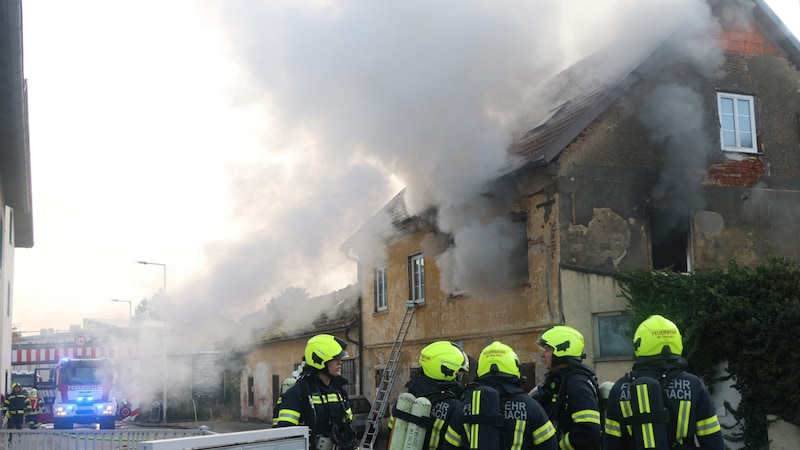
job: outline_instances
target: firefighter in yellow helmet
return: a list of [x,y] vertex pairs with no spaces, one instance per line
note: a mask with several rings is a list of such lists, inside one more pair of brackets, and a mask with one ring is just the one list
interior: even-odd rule
[[597,379],[593,370],[582,363],[584,356],[584,336],[574,328],[566,326],[554,326],[545,330],[537,342],[542,351],[541,355],[547,370],[544,382],[533,389],[529,394],[543,405],[551,421],[557,429],[560,448],[576,450],[595,450],[599,448],[601,439],[601,428]]
[[707,450],[721,450],[725,448],[721,430],[709,392],[703,382],[696,376],[686,371],[688,363],[681,356],[683,348],[682,337],[678,328],[673,322],[660,315],[653,315],[641,323],[636,330],[633,338],[635,358],[633,371],[617,381],[609,394],[606,413],[603,449],[607,450],[648,448],[652,449],[699,448]]
[[297,380],[281,397],[281,406],[274,423],[274,427],[305,425],[310,428],[310,438],[313,448],[324,450],[351,450],[357,448],[356,436],[352,426],[353,416],[349,403],[347,393],[344,388],[348,381],[341,376],[342,366],[342,358],[347,357],[346,344],[342,339],[328,334],[318,334],[308,340],[304,354],[304,368]]
[[463,448],[483,450],[529,449],[544,450],[554,450],[558,448],[555,428],[548,418],[542,406],[522,390],[521,364],[517,355],[512,348],[496,340],[482,350],[478,361],[476,382],[467,386],[462,397],[463,406],[453,418],[445,436],[447,444],[445,448]]
[[3,412],[8,420],[7,429],[22,429],[24,421],[25,415],[29,413],[31,408],[30,401],[26,393],[22,393],[22,386],[15,381],[12,385],[12,391],[6,395],[3,405]]
[[[431,401],[431,408],[430,419],[418,424],[427,430],[424,442],[426,450],[437,450],[444,447],[444,437],[454,413],[461,408],[462,404],[460,398],[463,388],[458,379],[464,372],[469,370],[468,358],[465,352],[455,344],[449,341],[437,341],[428,345],[421,350],[419,358],[420,374],[405,384],[407,391],[416,397],[424,397]],[[416,423],[417,419],[409,414],[399,410],[395,407],[389,422],[389,428],[393,430],[396,417]]]

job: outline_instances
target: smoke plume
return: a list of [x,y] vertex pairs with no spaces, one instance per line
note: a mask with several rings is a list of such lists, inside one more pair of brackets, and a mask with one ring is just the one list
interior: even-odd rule
[[[510,200],[484,199],[487,183],[502,172],[512,137],[524,132],[546,112],[540,101],[542,81],[607,44],[619,45],[618,57],[608,59],[596,72],[599,78],[612,76],[634,54],[641,54],[682,23],[696,24],[698,31],[712,19],[703,0],[511,1],[376,2],[357,0],[346,2],[225,2],[222,12],[229,31],[231,51],[238,60],[242,82],[232,89],[231,98],[240,108],[260,111],[263,155],[245,165],[229,167],[235,214],[241,237],[207,246],[207,269],[170,293],[176,299],[172,316],[185,317],[180,311],[205,311],[210,321],[248,313],[290,286],[301,286],[315,296],[355,282],[356,266],[339,247],[403,187],[407,213],[414,215],[436,206],[438,228],[454,237],[449,251],[440,258],[445,288],[488,292],[515,279],[509,254],[524,237],[524,227],[509,218]],[[675,45],[687,55],[701,61],[697,46]],[[675,137],[657,135],[667,144],[680,144]],[[679,92],[689,108],[694,105],[691,95]]]

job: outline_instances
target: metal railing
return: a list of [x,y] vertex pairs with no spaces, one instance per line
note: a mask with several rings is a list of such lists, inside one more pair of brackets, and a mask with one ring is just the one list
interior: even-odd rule
[[4,429],[0,430],[0,449],[29,450],[136,450],[141,442],[197,436],[210,433],[204,429],[167,429],[144,428],[140,429],[90,430],[56,430],[50,429],[24,430],[12,430]]
[[305,426],[293,426],[271,429],[267,429],[228,433],[213,435],[161,440],[142,443],[139,450],[182,450],[186,449],[207,450],[213,449],[218,450],[232,449],[241,450],[309,450],[309,429]]

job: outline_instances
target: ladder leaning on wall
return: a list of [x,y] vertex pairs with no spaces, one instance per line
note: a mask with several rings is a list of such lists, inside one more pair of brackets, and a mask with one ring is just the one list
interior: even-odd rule
[[394,342],[377,390],[375,399],[372,405],[367,418],[367,426],[360,445],[361,450],[370,450],[374,449],[374,445],[381,428],[381,423],[388,406],[389,395],[391,391],[397,376],[396,370],[399,362],[402,351],[401,350],[405,340],[417,303],[413,300],[406,301],[406,310],[396,338]]

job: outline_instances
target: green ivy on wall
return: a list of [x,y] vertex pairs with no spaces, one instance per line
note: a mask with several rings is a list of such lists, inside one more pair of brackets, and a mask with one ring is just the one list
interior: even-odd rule
[[[800,268],[795,261],[783,258],[771,257],[765,265],[750,268],[740,267],[734,261],[725,269],[714,268],[686,274],[672,272],[632,271],[616,276],[634,315],[633,327],[652,314],[660,314],[674,321],[680,329],[684,340],[684,357],[690,362],[690,371],[702,377],[709,386],[718,381],[732,380],[734,388],[741,393],[741,400],[737,408],[725,405],[742,426],[742,433],[733,436],[733,440],[743,442],[749,448],[768,448],[767,415],[771,414],[800,427],[800,360],[798,353],[800,342]],[[724,363],[729,375],[723,378],[716,370],[719,363]]]

